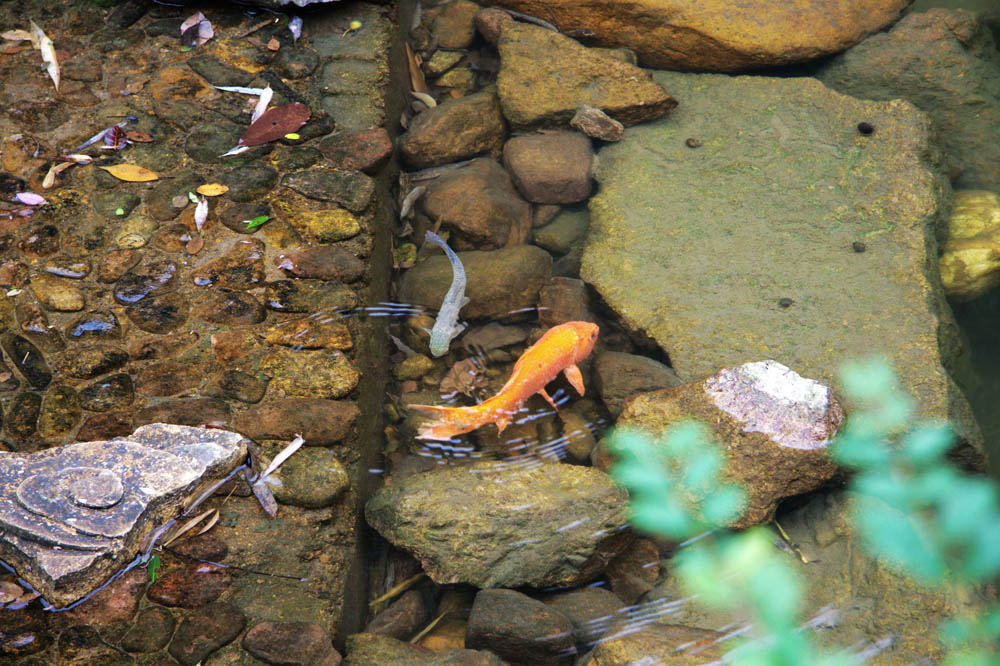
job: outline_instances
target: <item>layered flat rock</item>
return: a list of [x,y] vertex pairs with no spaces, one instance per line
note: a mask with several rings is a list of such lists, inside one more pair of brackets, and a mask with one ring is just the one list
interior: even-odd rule
[[635,51],[641,65],[655,68],[681,70],[733,71],[803,62],[842,51],[895,22],[911,0],[807,0],[795,2],[764,0],[748,3],[735,3],[725,0],[635,0],[625,3],[609,0],[491,0],[486,2],[550,20],[564,33],[581,36],[604,46],[629,48]]
[[569,37],[533,25],[510,22],[502,25],[498,42],[501,64],[497,82],[501,108],[504,116],[513,127],[567,125],[581,105],[596,107],[624,125],[630,125],[662,116],[678,103],[642,69],[599,51],[588,49]]
[[482,588],[497,587],[575,585],[598,576],[611,558],[626,547],[631,537],[627,532],[627,493],[600,470],[570,465],[553,464],[523,469],[500,463],[479,463],[468,466],[445,466],[400,480],[374,494],[364,510],[369,523],[394,545],[417,556],[429,576],[438,583],[468,583]]
[[156,526],[178,513],[182,503],[240,464],[246,457],[246,440],[237,433],[157,423],[140,427],[129,438],[79,443],[29,454],[0,453],[0,557],[55,606],[64,606],[88,594],[137,554],[143,541]]
[[936,9],[910,13],[890,30],[873,36],[827,63],[817,75],[824,83],[845,94],[876,100],[906,99],[930,115],[937,129],[937,136],[946,154],[956,187],[1000,191],[1000,74],[1000,51],[996,49],[995,37],[983,15],[963,10]]
[[[803,375],[831,385],[841,364],[876,352],[891,360],[906,390],[917,399],[922,417],[951,421],[971,449],[970,464],[980,459],[981,436],[966,401],[947,371],[961,350],[954,321],[937,278],[935,232],[948,208],[948,182],[938,169],[927,117],[906,101],[867,102],[840,95],[809,78],[787,79],[659,72],[655,76],[685,102],[670,117],[630,130],[622,141],[602,148],[597,170],[600,193],[590,201],[591,221],[580,273],[631,328],[646,332],[668,355],[679,378],[689,382],[750,360],[774,358]],[[874,134],[860,133],[859,121],[878,127]]]

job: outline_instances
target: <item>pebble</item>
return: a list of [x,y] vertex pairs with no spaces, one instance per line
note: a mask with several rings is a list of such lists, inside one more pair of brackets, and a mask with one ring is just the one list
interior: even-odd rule
[[47,260],[43,265],[43,270],[48,273],[58,277],[73,279],[81,279],[87,276],[91,271],[91,265],[89,261],[85,259],[79,259],[71,257],[58,257]]
[[152,241],[153,245],[159,249],[169,252],[181,252],[186,250],[188,242],[192,239],[193,235],[185,223],[175,223],[162,228],[153,236]]
[[424,168],[451,163],[484,153],[498,151],[504,142],[505,126],[495,88],[491,87],[483,91],[441,103],[436,107],[423,111],[411,121],[407,130],[398,140],[400,155],[409,166],[416,168]]
[[58,278],[44,274],[37,274],[31,278],[31,290],[43,307],[50,311],[61,312],[74,312],[82,310],[86,303],[84,293],[78,288]]
[[589,226],[589,212],[585,210],[563,210],[550,223],[533,230],[533,243],[553,253],[561,255],[570,252],[574,245],[583,239]]
[[85,602],[74,608],[57,614],[55,623],[66,625],[84,624],[93,626],[118,624],[130,621],[136,614],[148,580],[148,573],[141,567],[137,567],[111,582],[105,587],[99,590]]
[[273,166],[282,172],[288,172],[297,171],[311,167],[323,160],[323,155],[318,148],[311,146],[280,146],[271,153],[269,160]]
[[546,666],[559,663],[575,653],[573,623],[556,609],[515,590],[503,589],[485,589],[477,593],[468,621],[465,645],[472,649],[488,649],[506,660],[527,666]]
[[281,481],[281,485],[270,488],[277,501],[283,504],[309,508],[320,508],[333,505],[350,486],[349,478],[346,470],[333,452],[325,447],[308,447],[299,450],[283,464],[273,475]]
[[112,439],[116,437],[124,437],[132,433],[131,414],[126,412],[107,412],[93,415],[87,418],[78,430],[75,437],[76,441],[103,441]]
[[570,126],[578,130],[589,137],[608,142],[616,142],[623,136],[624,126],[619,122],[615,120],[598,108],[584,104],[579,107],[570,121]]
[[283,48],[278,51],[271,63],[283,77],[290,79],[300,79],[308,76],[314,72],[319,64],[319,55],[311,49],[301,48]]
[[586,283],[578,279],[562,277],[552,277],[549,282],[540,289],[538,298],[539,318],[539,324],[544,327],[550,327],[571,321],[588,321],[595,322],[596,318],[589,306],[589,294]]
[[411,355],[402,361],[394,365],[392,371],[393,375],[398,381],[413,380],[419,379],[434,369],[435,365],[434,361],[425,355],[417,353]]
[[265,320],[266,316],[265,308],[253,294],[246,292],[223,289],[211,289],[206,291],[199,298],[193,308],[193,315],[197,318],[210,323],[231,326],[247,325],[259,323]]
[[51,386],[43,397],[38,423],[38,432],[41,437],[48,439],[52,439],[64,436],[76,426],[82,414],[76,392],[72,387],[65,385]]
[[208,164],[217,164],[222,162],[221,155],[236,145],[239,138],[246,128],[231,122],[222,121],[195,125],[189,132],[184,143],[184,150],[186,154],[196,161]]
[[579,202],[589,197],[593,188],[591,177],[593,153],[590,139],[580,133],[561,130],[557,130],[514,137],[507,141],[503,150],[503,161],[516,187],[525,199],[534,203],[553,204],[566,204]]
[[202,607],[214,601],[229,588],[231,581],[230,575],[226,569],[209,564],[196,562],[189,562],[179,566],[171,567],[159,574],[155,582],[150,585],[146,593],[149,599],[164,606],[193,609]]
[[176,329],[183,325],[187,320],[189,304],[185,298],[179,294],[173,293],[144,299],[138,303],[127,308],[127,316],[138,328],[151,333],[162,334]]
[[18,329],[29,339],[36,343],[43,351],[60,351],[65,348],[65,344],[57,330],[49,325],[49,321],[45,312],[38,303],[33,300],[26,294],[21,294],[16,297],[15,311]]
[[25,337],[9,332],[2,337],[2,346],[13,365],[34,389],[45,389],[52,380],[52,373],[41,351]]
[[[247,223],[255,218],[265,216],[272,217],[271,207],[265,203],[237,203],[221,209],[218,213],[218,219],[227,228],[237,233],[246,234],[254,234],[256,229],[247,229]],[[267,223],[273,225],[273,219]]]
[[310,278],[322,280],[335,280],[348,283],[358,280],[364,274],[365,264],[353,254],[340,247],[330,246],[306,246],[284,252],[275,259],[275,265],[291,274],[301,278]]
[[393,144],[385,128],[377,127],[339,132],[321,140],[317,145],[322,154],[332,166],[367,173],[374,173],[381,169],[392,155]]
[[511,15],[500,9],[491,7],[482,9],[478,12],[474,18],[476,27],[479,32],[488,43],[495,46],[497,44],[501,30],[503,26],[514,21]]
[[142,409],[135,413],[132,424],[136,427],[152,423],[164,423],[193,426],[198,426],[208,423],[227,425],[230,418],[230,408],[224,401],[214,398],[181,398],[160,401],[154,405]]
[[30,257],[41,257],[50,255],[56,253],[59,249],[59,232],[58,228],[52,225],[38,225],[30,228],[18,243],[18,247],[22,252]]
[[376,615],[365,628],[365,632],[388,636],[403,641],[408,640],[420,630],[431,618],[431,610],[420,591],[411,589],[405,592],[384,610]]
[[[96,193],[93,199],[93,207],[97,213],[111,220],[117,220],[129,215],[143,202],[137,194],[116,189],[115,190]],[[121,215],[116,211],[122,210]]]
[[347,326],[336,313],[323,313],[279,323],[268,328],[264,333],[266,342],[273,345],[280,345],[300,349],[350,349],[353,345],[351,333]]
[[503,666],[507,663],[488,651],[480,651],[464,649],[445,649],[439,652],[433,652],[421,646],[414,645],[386,636],[370,633],[353,634],[347,638],[346,650],[352,666],[438,666],[442,664],[469,666]]
[[546,599],[544,603],[558,611],[572,622],[577,642],[589,646],[597,642],[615,621],[626,617],[625,612],[626,604],[611,591],[603,587],[592,586],[578,589]]
[[155,259],[148,262],[139,268],[134,268],[126,273],[115,283],[113,294],[116,301],[125,305],[130,305],[138,302],[147,297],[164,293],[172,289],[176,281],[178,266],[172,261],[165,259]]
[[672,368],[658,361],[644,356],[612,351],[602,351],[595,356],[593,367],[594,389],[615,419],[622,411],[625,401],[633,395],[655,390],[680,386],[683,382]]
[[660,558],[658,549],[650,539],[638,538],[624,551],[611,561],[605,573],[611,588],[617,597],[627,604],[634,604],[655,586],[660,574]]
[[97,269],[97,278],[100,282],[109,283],[117,281],[130,269],[137,265],[141,259],[141,253],[134,249],[118,248],[109,251],[102,256]]
[[316,168],[285,175],[282,179],[283,185],[311,199],[336,203],[354,213],[362,213],[368,206],[375,191],[375,183],[370,177],[359,171],[348,169],[322,169]]
[[342,659],[340,654],[333,648],[331,635],[318,624],[299,622],[263,621],[253,626],[245,635],[242,641],[243,648],[257,659],[269,664],[280,664],[284,666],[338,666]]
[[176,623],[171,612],[165,608],[157,606],[151,606],[140,611],[119,644],[126,651],[132,653],[148,653],[155,652],[166,646],[174,632]]
[[8,406],[5,422],[6,433],[15,439],[23,441],[35,434],[42,401],[42,397],[36,393],[28,392],[23,392],[16,395]]
[[71,340],[100,339],[119,339],[123,335],[117,316],[109,310],[94,310],[76,318],[66,326],[65,335]]
[[206,396],[218,397],[252,404],[261,401],[267,389],[267,383],[248,373],[231,369],[220,372],[211,377],[203,392]]
[[269,389],[287,397],[302,397],[341,398],[354,390],[360,378],[360,373],[347,357],[340,352],[318,351],[296,351],[284,349],[277,349],[268,353],[260,362],[260,370],[273,377]]
[[[187,197],[188,192],[194,192],[199,185],[207,182],[201,175],[189,170],[183,170],[174,174],[171,179],[160,181],[146,196],[146,205],[150,215],[155,219],[161,221],[173,220],[181,210],[173,205],[173,197],[178,196]],[[200,117],[201,113],[196,113],[194,117]]]
[[469,0],[453,0],[444,5],[433,21],[431,29],[433,36],[437,41],[439,48],[446,49],[464,49],[470,46],[475,36],[476,28],[474,20],[476,15],[480,10],[480,6]]
[[278,173],[274,168],[258,165],[247,165],[233,170],[220,176],[219,182],[228,186],[230,190],[227,195],[231,200],[239,202],[251,202],[264,198],[278,183]]
[[83,387],[79,392],[78,399],[81,407],[89,411],[102,412],[128,406],[134,401],[134,387],[132,377],[125,373],[118,373],[93,382]]
[[362,230],[357,218],[347,210],[336,208],[332,209],[309,210],[303,211],[288,218],[288,222],[293,226],[309,235],[319,243],[331,243],[344,240],[354,237]]
[[128,218],[122,226],[115,234],[113,240],[116,246],[123,249],[136,249],[144,247],[148,242],[157,228],[157,221],[142,215],[137,215]]
[[147,360],[171,358],[178,355],[198,342],[200,335],[196,332],[191,331],[180,333],[152,338],[138,339],[129,346],[129,353],[133,360]]
[[[443,227],[454,232],[448,240],[453,250],[492,250],[526,243],[533,223],[531,205],[520,196],[506,171],[491,158],[476,158],[463,168],[451,170],[428,183],[426,192],[419,203],[419,209],[431,220],[440,220]],[[435,307],[442,303],[439,299]]]
[[339,283],[308,279],[296,279],[294,280],[280,280],[267,283],[265,291],[265,303],[268,308],[280,312],[298,313],[317,312],[328,310],[342,310],[355,307],[358,302],[357,296],[351,288]]
[[183,666],[195,666],[217,649],[233,641],[243,630],[246,624],[246,616],[234,606],[224,603],[214,603],[186,615],[181,622],[169,644],[168,653]]
[[234,425],[237,430],[256,440],[270,439],[289,440],[298,433],[303,437],[307,446],[319,446],[332,444],[344,440],[352,430],[361,411],[354,402],[305,397],[301,398],[276,398],[242,412],[235,418]]
[[596,439],[592,431],[592,423],[577,411],[567,410],[560,410],[559,415],[562,425],[561,433],[566,443],[566,452],[569,460],[577,464],[588,464],[592,453],[596,446]]
[[194,283],[199,286],[215,286],[231,289],[250,289],[263,284],[265,270],[263,258],[265,250],[263,242],[256,239],[242,239],[235,242],[226,254],[197,269],[193,275]]
[[152,397],[165,397],[175,395],[198,386],[204,376],[204,368],[188,360],[182,361],[168,360],[145,365],[140,371],[135,380],[135,389],[141,394]]

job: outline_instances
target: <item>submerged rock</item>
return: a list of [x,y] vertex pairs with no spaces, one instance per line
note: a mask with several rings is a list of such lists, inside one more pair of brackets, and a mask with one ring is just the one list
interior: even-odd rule
[[552,664],[569,663],[575,653],[573,625],[570,620],[556,609],[515,590],[503,589],[486,589],[478,592],[469,617],[465,642],[466,647],[487,649],[512,662],[529,666],[547,666]]
[[495,87],[481,92],[442,102],[436,107],[423,111],[412,120],[407,130],[398,140],[401,157],[414,168],[424,168],[462,160],[484,153],[498,151],[503,143],[505,128]]
[[393,638],[372,633],[360,633],[347,637],[345,666],[442,666],[446,664],[460,664],[464,666],[504,666],[505,662],[491,652],[465,649],[453,649],[437,652]]
[[341,655],[333,648],[331,635],[318,624],[303,622],[290,622],[264,621],[256,624],[243,636],[242,645],[254,657],[268,664],[283,664],[319,666],[338,666],[341,662]]
[[635,51],[642,65],[659,69],[733,71],[803,62],[836,53],[891,25],[911,0],[809,0],[791,3],[780,0],[763,0],[735,5],[727,0],[702,0],[693,4],[688,0],[635,0],[624,4],[615,0],[599,0],[583,3],[576,0],[493,0],[489,3],[509,8],[550,20],[563,32],[586,31],[588,38],[604,46],[624,46]]
[[411,476],[379,490],[368,503],[364,512],[369,523],[394,545],[417,556],[430,578],[441,584],[466,583],[484,588],[497,587],[576,585],[598,576],[611,558],[625,547],[632,537],[627,531],[627,493],[599,470],[563,464],[545,464],[531,469],[498,463],[479,463],[468,466],[446,466]]
[[[955,324],[940,287],[932,238],[948,207],[948,184],[936,160],[929,118],[905,101],[865,102],[833,92],[814,79],[657,72],[654,76],[686,100],[669,118],[629,129],[622,141],[602,147],[596,172],[601,191],[590,200],[591,220],[580,274],[629,327],[652,337],[669,357],[678,377],[689,382],[754,358],[768,358],[780,349],[782,362],[805,375],[830,384],[843,363],[869,353],[884,353],[900,375],[902,387],[916,397],[922,417],[951,421],[964,443],[967,463],[982,464],[982,438],[969,406],[947,371],[962,351]],[[862,135],[856,127],[863,120],[878,128],[875,135]],[[702,141],[697,151],[686,146],[686,137]],[[854,251],[854,242],[864,242],[866,252]],[[666,182],[688,184],[663,188]]]
[[956,191],[948,226],[948,237],[942,248],[939,264],[942,282],[945,292],[950,299],[961,301],[973,299],[1000,285],[1000,196],[992,192],[969,190]]
[[511,22],[502,24],[498,45],[501,61],[497,84],[503,116],[515,127],[566,125],[582,104],[599,108],[612,118],[628,126],[662,116],[676,106],[678,102],[643,70],[603,53],[584,47],[569,37],[534,25]]
[[844,411],[828,388],[774,361],[762,361],[723,370],[703,381],[638,395],[627,403],[617,424],[634,426],[651,433],[658,433],[673,424],[692,419],[707,423],[726,456],[725,475],[744,489],[748,495],[747,506],[731,526],[737,529],[770,522],[781,499],[813,490],[832,477],[837,467],[826,451],[844,419]]
[[527,201],[540,204],[567,204],[579,202],[589,197],[592,189],[591,168],[594,158],[590,139],[577,132],[557,130],[512,137],[504,146],[503,153],[504,164],[518,190]]
[[651,663],[668,663],[672,666],[696,666],[714,662],[724,656],[717,644],[724,638],[722,633],[692,626],[651,622],[636,626],[635,622],[623,622],[610,630],[587,657],[579,663],[583,666],[617,666],[624,664],[641,663],[645,660],[652,660]]
[[0,452],[0,556],[51,603],[62,607],[95,589],[137,552],[144,537],[159,523],[177,514],[183,502],[198,492],[204,485],[234,468],[246,457],[246,440],[236,433],[157,424],[137,429],[128,439],[73,444],[30,455]]

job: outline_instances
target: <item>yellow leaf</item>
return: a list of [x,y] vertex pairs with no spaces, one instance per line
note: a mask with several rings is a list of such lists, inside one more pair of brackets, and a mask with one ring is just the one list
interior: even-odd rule
[[229,187],[218,183],[208,183],[200,186],[196,189],[196,193],[206,196],[212,197],[221,195],[229,191]]
[[111,166],[99,166],[118,179],[130,182],[141,182],[157,180],[158,178],[157,174],[143,167],[132,164],[120,164]]

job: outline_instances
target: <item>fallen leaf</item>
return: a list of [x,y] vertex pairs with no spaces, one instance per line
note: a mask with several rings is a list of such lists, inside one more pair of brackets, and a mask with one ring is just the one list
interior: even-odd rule
[[413,53],[408,43],[404,41],[406,54],[407,58],[412,90],[416,92],[427,93],[431,92],[427,84],[420,66],[420,62]]
[[419,387],[418,383],[414,380],[407,380],[401,383],[401,388],[403,393],[409,393],[416,392]]
[[32,36],[28,31],[21,29],[13,29],[15,30],[10,30],[0,33],[0,38],[13,41],[32,41]]
[[214,36],[214,30],[210,21],[209,22],[201,12],[197,12],[184,21],[180,27],[182,44],[191,47],[196,47],[202,45]]
[[229,191],[228,186],[217,183],[208,183],[200,186],[196,189],[196,193],[206,196],[212,197],[221,195]]
[[201,236],[197,236],[190,239],[186,244],[185,249],[188,254],[196,254],[203,248],[204,244],[204,240]]
[[273,96],[273,91],[269,85],[261,92],[261,93],[256,103],[255,104],[251,119],[251,127],[267,110],[267,108]]
[[73,161],[65,161],[53,164],[48,171],[42,182],[42,189],[49,189],[54,187],[56,175],[77,163]]
[[282,138],[285,134],[296,131],[306,124],[311,116],[311,110],[305,105],[298,102],[288,104],[270,109],[262,114],[243,134],[240,138],[240,145],[245,146],[252,146],[261,145]]
[[30,36],[33,46],[40,51],[43,61],[48,64],[47,70],[57,91],[59,87],[60,77],[60,71],[53,43],[37,24],[32,20],[30,20],[31,34]]
[[251,220],[246,220],[242,221],[246,224],[246,229],[248,230],[256,228],[262,225],[267,222],[271,216],[263,215],[254,218]]
[[149,143],[154,141],[152,136],[145,132],[137,130],[132,130],[126,134],[126,138],[130,141],[138,143]]
[[271,51],[279,51],[281,44],[276,38],[272,37],[266,45],[266,48]]
[[437,106],[437,101],[429,94],[421,92],[411,91],[411,95],[415,98],[423,103],[429,108],[433,108]]
[[14,198],[21,203],[33,206],[44,204],[46,201],[43,196],[30,192],[18,192]]
[[472,358],[467,358],[455,363],[440,382],[439,389],[442,394],[459,393],[472,396],[475,389],[487,388],[488,380],[483,374],[483,368]]
[[118,179],[129,182],[143,182],[157,180],[158,176],[155,172],[140,166],[132,164],[120,164],[116,165],[99,167]]

